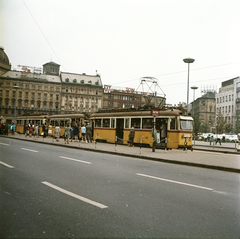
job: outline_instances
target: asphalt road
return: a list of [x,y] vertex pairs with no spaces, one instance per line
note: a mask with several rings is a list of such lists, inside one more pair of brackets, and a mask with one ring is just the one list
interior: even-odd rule
[[0,194],[1,205],[0,238],[128,238],[239,238],[239,204],[240,200],[239,187],[239,174],[186,166],[182,166],[139,159],[58,147],[16,140],[0,138],[0,182],[1,187]]

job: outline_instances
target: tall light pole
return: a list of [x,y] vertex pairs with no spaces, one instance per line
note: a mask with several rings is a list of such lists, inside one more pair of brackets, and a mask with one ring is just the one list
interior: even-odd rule
[[188,104],[189,106],[189,75],[190,63],[192,63],[196,60],[191,58],[190,58],[186,58],[182,60],[186,63],[188,63],[188,74],[187,89],[187,111],[188,113],[189,108]]
[[[17,91],[15,97],[15,101],[14,114],[14,124],[16,127],[16,104],[17,98],[16,100],[17,96]],[[18,88],[19,90],[19,86],[15,86],[17,85],[13,86],[13,88],[17,90]]]
[[194,115],[194,108],[195,94],[195,90],[196,90],[199,88],[195,86],[192,86],[191,89],[194,90],[193,93],[193,107],[192,105],[193,111],[193,117]]

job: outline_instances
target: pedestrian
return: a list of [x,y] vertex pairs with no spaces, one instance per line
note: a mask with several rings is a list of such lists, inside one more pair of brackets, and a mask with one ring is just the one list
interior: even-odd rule
[[79,134],[79,128],[77,124],[78,123],[75,123],[73,131],[74,137],[76,142],[78,140]]
[[11,127],[12,133],[12,135],[14,135],[16,130],[16,125],[13,123]]
[[46,122],[44,125],[43,123],[42,130],[43,134],[43,138],[46,138],[47,134],[47,127]]
[[128,144],[129,142],[129,147],[133,147],[133,145],[135,134],[134,128],[133,126],[129,133],[129,134],[128,138],[129,136]]
[[53,128],[51,124],[52,123],[49,123],[48,128],[48,137],[52,137],[52,135],[53,129],[52,131]]
[[86,142],[87,144],[86,135],[86,128],[84,124],[83,124],[81,128],[82,140],[82,142]]
[[55,132],[55,137],[57,142],[59,142],[60,132],[60,126],[59,128],[58,123],[56,123]]
[[211,135],[210,140],[210,146],[212,142],[213,144],[213,135]]
[[71,124],[71,129],[70,134],[71,142],[72,142],[74,135],[74,123]]
[[67,124],[67,127],[66,125],[64,133],[65,141],[65,145],[66,143],[69,144],[69,142],[70,134],[72,130],[69,124]]
[[86,127],[86,136],[88,144],[90,141],[92,144],[92,128],[90,124],[89,126],[89,122]]
[[38,139],[39,137],[39,127],[37,123],[34,129],[35,135],[35,137],[36,135]]
[[24,127],[25,136],[27,137],[29,130],[29,126],[27,122]]
[[220,146],[221,144],[221,139],[219,134],[217,134],[216,146],[219,141]]
[[32,124],[30,124],[29,128],[29,132],[30,138],[32,136],[33,132],[33,128]]

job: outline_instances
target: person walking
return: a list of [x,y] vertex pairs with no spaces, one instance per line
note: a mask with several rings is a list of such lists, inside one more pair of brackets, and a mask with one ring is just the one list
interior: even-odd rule
[[72,142],[74,135],[74,124],[72,122],[71,127],[70,135],[71,141]]
[[33,128],[32,124],[30,124],[29,128],[29,132],[30,138],[32,136],[33,132]]
[[216,146],[219,141],[220,146],[221,144],[221,139],[219,134],[217,134]]
[[129,133],[129,138],[128,143],[129,141],[129,147],[133,147],[133,145],[135,134],[134,128],[133,126]]
[[58,124],[57,122],[55,129],[55,137],[57,142],[59,142],[60,132],[60,126],[59,128]]
[[90,141],[92,144],[92,128],[90,124],[89,126],[89,122],[86,127],[86,136],[88,144]]
[[16,130],[16,125],[13,123],[11,127],[13,128],[11,128],[12,130],[12,135],[14,135]]
[[69,144],[69,142],[70,134],[72,130],[69,124],[67,124],[67,127],[66,125],[64,133],[65,139],[65,145],[66,143]]
[[25,136],[27,137],[29,128],[28,124],[26,123],[24,127]]
[[81,128],[82,140],[82,142],[86,142],[87,144],[86,137],[86,128],[84,124],[83,124]]

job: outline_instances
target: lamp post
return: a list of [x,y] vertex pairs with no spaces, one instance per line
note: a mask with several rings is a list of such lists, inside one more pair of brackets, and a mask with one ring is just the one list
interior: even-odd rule
[[[190,88],[193,90],[193,102],[192,106],[193,118],[194,116],[194,108],[195,94],[195,90],[199,89],[197,88],[199,87],[194,86]],[[195,146],[195,133],[194,135],[194,148]],[[194,120],[195,120],[195,119],[194,118]],[[194,123],[194,122],[193,121],[193,123]],[[194,133],[194,132],[193,131],[193,133]]]
[[195,90],[199,89],[197,88],[199,87],[194,86],[190,88],[193,90],[194,90],[193,93],[193,107],[192,105],[193,111],[193,117],[194,115],[194,108],[195,94]]
[[[15,98],[15,102],[14,115],[14,124],[16,127],[16,102],[17,92]],[[19,90],[19,86],[15,86],[17,85],[13,86],[13,88],[17,90],[18,88]]]
[[196,60],[194,59],[190,58],[186,58],[182,60],[186,63],[188,63],[188,74],[187,89],[187,111],[188,113],[189,105],[188,107],[189,101],[189,75],[190,63],[192,63]]

